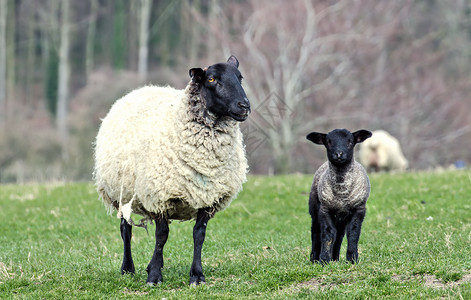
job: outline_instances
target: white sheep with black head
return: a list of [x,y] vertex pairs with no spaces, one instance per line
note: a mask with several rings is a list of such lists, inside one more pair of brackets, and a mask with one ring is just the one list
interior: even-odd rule
[[94,179],[99,193],[105,205],[111,210],[117,210],[117,215],[121,220],[120,228],[124,246],[123,262],[121,268],[121,273],[134,273],[135,269],[131,253],[132,212],[144,217],[141,221],[153,221],[156,225],[156,243],[153,256],[147,268],[148,275],[147,284],[156,284],[162,282],[163,249],[168,237],[170,220],[184,220],[197,219],[193,230],[194,246],[193,262],[190,271],[190,285],[205,282],[201,262],[201,252],[208,222],[217,212],[226,208],[242,188],[248,170],[248,166],[239,122],[246,120],[250,112],[250,104],[241,85],[242,76],[238,68],[240,62],[232,55],[226,63],[218,63],[205,68],[195,68],[188,70],[191,80],[185,90],[179,90],[168,87],[147,86],[133,91],[116,101],[103,121],[96,138]]
[[370,183],[365,169],[354,158],[354,148],[356,144],[362,142],[371,136],[371,132],[366,130],[359,130],[352,133],[345,129],[335,129],[327,134],[323,133],[311,132],[306,138],[314,143],[326,146],[328,161],[321,165],[315,173],[309,199],[309,211],[312,220],[311,235],[312,244],[311,261],[316,262],[326,263],[332,260],[339,260],[340,249],[343,238],[346,232],[348,242],[346,259],[354,264],[358,259],[358,243],[362,224],[366,211],[366,204],[370,191]]
[[408,161],[403,154],[399,140],[386,131],[382,130],[376,130],[372,132],[372,137],[360,145],[358,153],[358,161],[369,171],[373,171],[378,172],[382,171],[389,172],[389,171],[396,172],[403,172],[407,170],[409,166]]

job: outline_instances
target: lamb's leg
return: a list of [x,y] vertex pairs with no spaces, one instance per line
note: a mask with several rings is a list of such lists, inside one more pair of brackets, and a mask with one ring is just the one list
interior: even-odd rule
[[121,268],[121,274],[129,273],[133,274],[135,273],[135,269],[132,257],[131,250],[132,225],[128,224],[127,222],[123,217],[121,220],[120,229],[121,235],[123,242],[123,260]]
[[310,259],[313,262],[318,262],[321,248],[321,238],[319,221],[318,221],[317,217],[313,216],[312,219],[311,233],[312,249]]
[[319,259],[321,263],[327,263],[331,261],[333,252],[333,247],[337,233],[336,229],[334,225],[331,217],[329,213],[322,210],[319,211],[319,219],[321,235],[321,248],[320,255]]
[[339,259],[341,246],[345,233],[345,225],[343,224],[339,224],[341,225],[337,227],[337,232],[334,245],[333,248],[333,253],[332,258],[334,261],[338,261]]
[[311,217],[312,222],[311,227],[311,239],[312,247],[310,257],[311,262],[318,262],[320,253],[321,245],[321,236],[319,220],[319,206],[320,206],[317,194],[317,188],[312,188],[310,193],[309,202],[309,213]]
[[156,229],[155,233],[156,241],[155,249],[151,260],[147,268],[148,275],[147,282],[148,285],[158,284],[162,282],[162,278],[161,269],[164,265],[163,258],[163,249],[168,237],[169,231],[168,220],[163,217],[156,217],[154,220],[156,224]]
[[204,278],[201,262],[201,255],[202,247],[204,242],[207,224],[211,216],[211,215],[208,209],[199,209],[198,212],[195,225],[193,231],[194,248],[193,261],[190,271],[190,285],[197,285],[205,282],[205,276]]
[[361,230],[361,226],[365,216],[366,211],[365,208],[360,208],[354,213],[353,217],[350,222],[347,226],[347,238],[348,242],[346,258],[352,263],[356,263],[358,260],[358,244]]

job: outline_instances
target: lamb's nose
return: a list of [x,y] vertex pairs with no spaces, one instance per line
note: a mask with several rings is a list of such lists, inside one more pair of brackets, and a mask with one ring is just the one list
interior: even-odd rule
[[336,154],[337,158],[341,158],[343,154],[343,152],[341,151],[340,151],[336,152]]

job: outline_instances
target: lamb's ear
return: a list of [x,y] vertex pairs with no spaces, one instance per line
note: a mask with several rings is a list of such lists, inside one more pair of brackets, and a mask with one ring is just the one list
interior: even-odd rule
[[362,129],[363,130],[359,130],[353,133],[354,139],[355,144],[363,142],[363,141],[372,136],[372,134],[370,131]]
[[234,66],[234,67],[238,68],[239,64],[239,62],[235,56],[233,55],[232,55],[228,58],[227,63],[229,64]]
[[316,144],[323,145],[325,145],[326,135],[327,134],[315,132],[310,132],[306,137],[307,139]]
[[189,75],[194,83],[203,83],[205,78],[205,72],[203,69],[199,68],[193,68],[189,70]]

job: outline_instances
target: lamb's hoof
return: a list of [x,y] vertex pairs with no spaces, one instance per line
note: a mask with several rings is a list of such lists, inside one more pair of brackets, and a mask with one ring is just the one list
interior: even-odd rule
[[320,256],[319,260],[320,264],[324,266],[325,265],[329,264],[332,260],[332,258],[330,257],[324,257]]
[[133,266],[132,268],[121,268],[121,274],[123,275],[128,274],[133,275],[135,274],[135,270]]
[[146,282],[146,285],[150,287],[154,287],[159,285],[162,284],[162,281],[159,281],[155,283],[153,282]]

